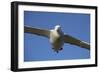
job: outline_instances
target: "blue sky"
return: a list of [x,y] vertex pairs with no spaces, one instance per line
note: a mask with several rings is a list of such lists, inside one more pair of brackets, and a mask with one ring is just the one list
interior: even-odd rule
[[[24,11],[24,25],[34,27],[46,29],[53,29],[55,25],[61,25],[62,31],[66,34],[70,35],[79,39],[87,42],[90,43],[90,15],[88,14],[72,13],[66,13],[50,12],[44,12]],[[63,51],[62,49],[59,53],[54,52],[54,50],[52,50],[52,46],[49,41],[50,40],[46,38],[41,36],[33,35],[35,34],[24,33],[24,60],[25,62],[32,61],[40,61],[57,60],[64,60],[81,59],[86,59],[90,58],[90,52],[87,50],[83,48],[81,48],[77,46],[68,44],[69,43],[65,43],[63,47]]]

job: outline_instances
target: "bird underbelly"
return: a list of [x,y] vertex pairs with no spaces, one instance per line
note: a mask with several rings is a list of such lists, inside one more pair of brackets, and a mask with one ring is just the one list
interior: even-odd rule
[[53,48],[57,49],[61,49],[63,45],[63,42],[61,38],[58,38],[56,39],[52,42]]
[[52,33],[50,35],[50,41],[52,45],[52,49],[53,47],[56,51],[57,50],[61,49],[64,43],[63,41],[63,37],[60,35],[62,34],[60,34],[56,31],[52,31]]

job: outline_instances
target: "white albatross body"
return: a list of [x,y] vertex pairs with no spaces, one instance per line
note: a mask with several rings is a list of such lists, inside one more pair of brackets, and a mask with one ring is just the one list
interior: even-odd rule
[[64,34],[61,29],[60,25],[56,25],[54,29],[50,30],[43,29],[37,28],[32,27],[24,26],[24,32],[27,33],[33,34],[46,37],[49,39],[52,46],[52,48],[55,52],[59,53],[58,52],[64,48],[62,48],[64,44],[64,43],[68,43],[74,45],[84,48],[88,49],[89,51],[90,49],[90,45],[86,42],[80,40],[68,35]]
[[58,24],[56,27],[55,25],[55,29],[50,30],[50,41],[52,45],[52,49],[53,49],[57,52],[59,52],[59,50],[62,50],[62,46],[64,45],[63,35],[64,37],[63,31],[62,33],[61,28]]

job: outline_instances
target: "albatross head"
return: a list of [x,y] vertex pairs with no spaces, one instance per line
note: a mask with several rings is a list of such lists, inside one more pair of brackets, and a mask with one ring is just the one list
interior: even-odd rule
[[57,30],[61,29],[61,26],[60,25],[56,25],[55,28],[55,30]]

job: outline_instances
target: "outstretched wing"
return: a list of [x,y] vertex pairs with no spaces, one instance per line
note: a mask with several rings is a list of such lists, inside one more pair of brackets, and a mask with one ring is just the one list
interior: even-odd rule
[[86,49],[90,50],[90,44],[86,42],[80,40],[68,35],[64,35],[64,42],[67,43],[81,47]]
[[49,37],[50,33],[50,31],[48,30],[37,28],[32,27],[24,26],[24,33],[28,33],[37,35],[47,37]]

